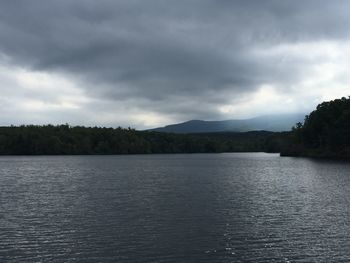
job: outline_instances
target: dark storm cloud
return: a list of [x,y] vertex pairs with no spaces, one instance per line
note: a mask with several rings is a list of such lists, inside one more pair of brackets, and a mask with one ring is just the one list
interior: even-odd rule
[[295,83],[304,77],[304,69],[310,63],[303,58],[291,58],[288,54],[276,55],[260,52],[275,46],[327,40],[338,40],[349,39],[350,1],[340,0],[334,1],[250,0],[232,1],[226,0],[193,0],[167,1],[161,0],[95,1],[89,0],[61,1],[25,1],[13,0],[0,3],[0,53],[6,56],[12,64],[32,70],[47,72],[57,72],[75,80],[88,95],[104,100],[119,102],[129,102],[137,108],[168,114],[205,118],[219,117],[220,113],[215,110],[217,106],[234,100],[245,94],[253,92],[264,84],[276,85],[287,90],[291,83]]

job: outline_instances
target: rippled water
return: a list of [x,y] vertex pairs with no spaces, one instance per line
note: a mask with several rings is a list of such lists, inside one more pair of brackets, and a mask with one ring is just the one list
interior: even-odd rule
[[323,162],[306,159],[284,158],[271,154],[252,153],[248,154],[149,155],[125,156],[25,157],[0,157],[0,262],[350,262],[350,164],[337,162]]

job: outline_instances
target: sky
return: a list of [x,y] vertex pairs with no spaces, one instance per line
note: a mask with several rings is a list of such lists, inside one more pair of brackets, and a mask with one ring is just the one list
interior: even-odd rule
[[117,127],[130,127],[144,129],[194,119],[212,120],[239,119],[278,113],[309,113],[320,102],[350,95],[350,0],[307,0],[303,1],[287,0],[141,0],[50,0],[40,1],[12,0],[0,2],[0,125],[39,124],[62,124]]

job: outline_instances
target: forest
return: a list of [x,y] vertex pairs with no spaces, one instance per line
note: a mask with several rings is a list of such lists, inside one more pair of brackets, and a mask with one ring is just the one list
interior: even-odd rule
[[279,145],[282,141],[281,134],[271,132],[261,131],[241,133],[219,133],[197,134],[176,134],[145,131],[137,131],[133,129],[89,127],[72,127],[67,124],[55,126],[51,125],[39,126],[32,125],[15,127],[0,127],[0,155],[68,155],[111,154],[137,154],[160,153],[189,153],[234,152],[258,152],[262,151],[273,152],[280,152]]

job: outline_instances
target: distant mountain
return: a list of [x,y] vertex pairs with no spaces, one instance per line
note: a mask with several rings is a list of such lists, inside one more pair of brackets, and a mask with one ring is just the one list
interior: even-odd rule
[[235,120],[211,121],[196,120],[192,120],[178,124],[174,124],[163,127],[152,129],[152,131],[164,132],[171,133],[198,133],[221,132],[225,132],[230,131],[237,132],[256,131],[261,130],[278,132],[281,131],[288,131],[298,122],[303,122],[305,114],[278,114],[274,115],[266,115],[253,118],[249,119]]

